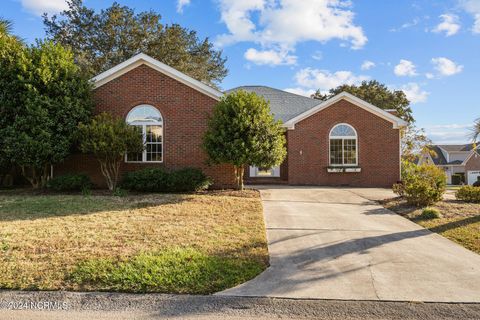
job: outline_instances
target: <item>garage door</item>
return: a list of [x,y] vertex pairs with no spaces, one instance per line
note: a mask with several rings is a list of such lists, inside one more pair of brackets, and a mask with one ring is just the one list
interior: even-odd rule
[[479,179],[480,175],[480,171],[468,171],[468,184],[471,185]]

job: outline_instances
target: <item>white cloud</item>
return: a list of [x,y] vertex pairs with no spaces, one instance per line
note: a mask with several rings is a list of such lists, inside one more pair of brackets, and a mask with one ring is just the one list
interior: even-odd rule
[[310,41],[317,41],[323,43],[335,39],[348,42],[353,49],[358,49],[364,46],[367,40],[362,28],[354,24],[354,13],[350,10],[352,2],[344,0],[311,0],[307,1],[287,0],[218,0],[221,13],[221,19],[225,24],[229,32],[218,36],[215,42],[216,46],[221,47],[235,43],[248,41],[259,44],[263,50],[270,50],[274,48],[277,52],[286,51],[290,52],[295,50],[296,45],[301,42]]
[[319,89],[324,92],[343,84],[347,84],[351,85],[360,83],[361,81],[368,80],[369,77],[361,75],[356,75],[349,71],[339,71],[332,73],[326,70],[322,70],[309,68],[306,68],[301,70],[296,73],[295,78],[297,85],[302,88],[307,89],[314,90]]
[[473,27],[472,30],[473,33],[480,34],[480,13],[475,15],[475,22]]
[[426,73],[425,76],[427,79],[433,79],[435,77],[434,74],[430,73]]
[[447,37],[450,36],[455,35],[460,29],[460,25],[458,22],[458,16],[453,14],[443,14],[439,16],[442,21],[442,22],[435,27],[432,31],[438,33],[442,33],[444,32]]
[[404,29],[407,29],[415,26],[419,24],[420,20],[420,18],[416,17],[418,18],[416,18],[409,22],[407,22],[401,25],[400,27],[396,28],[392,28],[388,31],[394,32],[398,32]]
[[22,7],[35,14],[40,15],[44,13],[56,13],[64,10],[68,8],[66,0],[21,0]]
[[444,57],[440,57],[436,58],[433,58],[431,61],[434,65],[435,70],[442,76],[450,76],[459,73],[463,70],[463,65],[459,65],[457,64],[453,61]]
[[297,87],[295,88],[287,88],[283,90],[285,91],[299,95],[310,97],[317,91],[313,89],[305,89]]
[[428,98],[429,92],[422,90],[420,86],[416,83],[412,82],[402,86],[401,89],[405,94],[406,95],[408,100],[413,104],[419,103],[426,102],[427,98]]
[[183,13],[183,9],[184,7],[189,5],[191,1],[192,0],[177,0],[177,12],[179,13]]
[[466,143],[470,141],[470,137],[469,137],[471,133],[470,129],[474,126],[471,122],[470,124],[456,124],[434,125],[429,125],[425,126],[425,131],[428,137],[435,143],[439,144],[443,144]]
[[362,63],[361,68],[361,70],[369,70],[375,67],[377,65],[373,62],[368,60],[366,60]]
[[320,51],[316,51],[312,56],[313,59],[316,60],[322,60],[323,58],[323,53]]
[[474,24],[472,28],[472,32],[476,34],[480,34],[480,1],[476,0],[459,0],[459,3],[461,7],[462,8],[467,12],[473,16],[474,20]]
[[254,63],[258,65],[291,65],[296,63],[297,57],[292,55],[289,55],[287,51],[280,52],[273,50],[266,50],[260,51],[253,48],[249,48],[244,55],[245,59]]
[[398,65],[395,66],[394,71],[395,75],[400,76],[416,76],[417,74],[415,65],[410,61],[408,60],[401,59]]

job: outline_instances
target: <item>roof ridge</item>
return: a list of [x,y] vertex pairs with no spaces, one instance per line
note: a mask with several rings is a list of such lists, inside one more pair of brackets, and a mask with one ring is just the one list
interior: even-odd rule
[[233,90],[245,87],[259,87],[266,88],[284,93],[285,94],[289,94],[295,96],[313,101],[318,101],[319,104],[320,102],[321,104],[322,100],[320,100],[305,96],[280,89],[264,85],[241,85],[243,86],[238,86],[225,91],[233,91]]

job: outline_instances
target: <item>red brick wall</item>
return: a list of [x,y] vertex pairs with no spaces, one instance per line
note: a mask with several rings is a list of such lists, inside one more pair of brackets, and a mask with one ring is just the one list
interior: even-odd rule
[[[399,130],[393,128],[391,123],[345,100],[341,100],[333,105],[303,120],[295,125],[295,129],[288,132],[288,176],[289,184],[308,185],[341,185],[375,187],[389,187],[400,179],[399,146]],[[326,173],[329,165],[329,133],[332,127],[339,123],[348,123],[356,129],[358,136],[358,164],[361,169],[361,173]]]
[[[148,167],[163,167],[167,169],[176,169],[186,167],[199,167],[208,175],[213,178],[217,187],[226,187],[234,185],[234,177],[233,168],[225,165],[217,166],[207,166],[206,161],[206,155],[201,147],[203,135],[207,127],[207,120],[217,101],[145,65],[136,68],[94,90],[95,108],[95,113],[106,112],[124,118],[133,107],[142,104],[148,104],[157,108],[161,113],[164,119],[164,159],[163,163],[148,164],[144,163],[122,163],[122,172],[137,170]],[[99,171],[97,162],[92,157],[84,155],[73,155],[62,164],[55,167],[55,174],[60,174],[68,172],[84,172],[91,176],[95,184],[104,187],[105,183],[103,177]]]

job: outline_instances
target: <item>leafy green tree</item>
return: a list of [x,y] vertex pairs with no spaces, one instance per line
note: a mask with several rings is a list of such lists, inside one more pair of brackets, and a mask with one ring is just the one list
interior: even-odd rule
[[113,191],[117,188],[120,167],[124,160],[127,152],[131,152],[135,153],[142,152],[144,148],[142,134],[135,126],[131,126],[125,123],[123,119],[117,118],[105,113],[96,116],[87,124],[80,124],[78,133],[80,150],[85,153],[91,153],[99,162],[101,171],[105,178],[109,189]]
[[75,54],[75,59],[89,76],[93,76],[114,66],[141,52],[149,55],[176,69],[185,73],[200,81],[210,84],[216,85],[228,74],[225,65],[226,59],[222,58],[222,52],[213,49],[213,45],[208,38],[199,39],[196,32],[185,28],[177,24],[167,25],[161,23],[161,16],[155,12],[151,11],[137,13],[132,9],[114,2],[111,7],[102,10],[98,13],[84,5],[82,0],[68,0],[69,8],[58,15],[48,16],[44,14],[44,20],[47,36],[56,42],[71,48]]
[[428,153],[433,156],[437,155],[433,149],[429,148],[432,144],[432,141],[428,137],[425,132],[424,128],[417,128],[414,124],[410,123],[407,127],[403,129],[402,134],[401,146],[402,156],[403,159],[410,162],[414,162],[420,154]]
[[210,119],[209,126],[204,138],[204,147],[211,163],[225,163],[232,164],[235,168],[235,172],[238,189],[243,190],[243,178],[245,167],[249,165],[269,168],[281,164],[286,155],[286,141],[280,121],[275,121],[267,101],[254,93],[248,93],[243,90],[226,95],[216,106],[213,115]]
[[50,173],[50,166],[64,160],[68,155],[73,143],[75,130],[79,122],[87,120],[92,107],[91,96],[91,85],[88,80],[80,76],[79,67],[74,63],[73,54],[61,46],[48,42],[39,42],[33,46],[27,47],[21,44],[14,36],[0,35],[0,84],[2,91],[0,98],[0,157],[2,161],[19,166],[24,176],[34,188],[45,187]]
[[345,91],[380,108],[383,109],[394,109],[402,119],[410,123],[414,123],[413,113],[410,107],[410,103],[403,91],[399,90],[391,90],[385,85],[375,80],[363,81],[359,86],[355,85],[349,85],[345,84],[329,90],[329,94],[322,94],[319,89],[312,97],[313,98],[321,100],[326,100],[340,93]]

